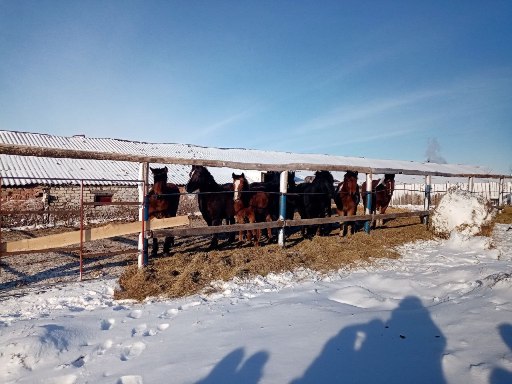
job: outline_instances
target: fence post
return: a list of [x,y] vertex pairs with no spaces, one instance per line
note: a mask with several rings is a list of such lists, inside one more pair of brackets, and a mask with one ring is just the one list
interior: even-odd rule
[[138,267],[142,268],[146,266],[148,262],[148,242],[146,236],[146,200],[148,180],[149,165],[147,162],[139,163],[139,178],[142,182],[138,186],[138,193],[140,206],[139,207],[139,220],[141,223],[141,233],[139,234],[138,247]]
[[[370,213],[371,215],[372,199],[372,173],[367,173],[366,176],[366,189],[367,203],[365,209],[365,214],[369,215]],[[372,220],[365,222],[364,227],[366,233],[369,234],[372,221]]]
[[468,180],[468,191],[471,193],[475,192],[474,191],[474,179],[473,177],[469,177]]
[[[279,220],[286,220],[286,198],[288,179],[288,171],[282,171],[280,175],[280,189],[279,212]],[[278,240],[278,244],[283,248],[285,244],[285,226],[279,229]]]
[[504,179],[502,176],[499,180],[498,191],[498,207],[501,208],[503,207],[504,201],[503,203],[504,187]]
[[[430,207],[431,199],[431,175],[426,175],[425,178],[425,188],[424,207],[424,211],[429,211]],[[423,224],[428,225],[428,221],[429,217],[424,215],[423,220]]]

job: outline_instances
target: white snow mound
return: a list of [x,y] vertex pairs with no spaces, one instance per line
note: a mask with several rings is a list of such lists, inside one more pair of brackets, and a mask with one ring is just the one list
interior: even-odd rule
[[489,223],[495,215],[493,208],[489,201],[480,195],[474,195],[469,192],[458,189],[450,189],[441,199],[434,211],[431,218],[432,227],[435,232],[442,235],[448,235],[455,232],[467,238],[478,234],[483,226]]

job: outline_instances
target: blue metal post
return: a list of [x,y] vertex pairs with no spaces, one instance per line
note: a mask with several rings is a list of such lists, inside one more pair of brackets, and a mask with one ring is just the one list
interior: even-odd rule
[[[147,266],[148,264],[148,239],[146,234],[147,232],[147,228],[145,232],[143,235],[143,247],[142,251],[143,255],[143,266]],[[144,213],[143,218],[144,222],[148,222],[149,220],[149,195],[144,196]]]
[[[430,209],[431,197],[431,177],[432,176],[429,175],[425,176],[425,191],[424,206],[424,210],[427,211]],[[428,225],[428,216],[424,216],[423,219],[423,224]]]

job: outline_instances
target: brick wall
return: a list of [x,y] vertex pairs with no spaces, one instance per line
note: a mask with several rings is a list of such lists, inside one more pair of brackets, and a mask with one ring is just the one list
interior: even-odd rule
[[[11,227],[40,225],[78,225],[80,218],[80,186],[69,185],[71,186],[39,186],[17,187],[1,187],[1,211],[13,212],[2,215],[2,227]],[[84,209],[86,223],[121,220],[126,221],[138,220],[139,206],[130,206],[100,205],[86,205]],[[138,191],[136,186],[84,186],[84,202],[94,202],[97,195],[112,195],[112,202],[138,202]],[[187,215],[198,211],[197,199],[196,195],[181,195],[178,215]],[[37,213],[14,214],[14,212],[26,211],[37,211]],[[185,193],[184,187],[180,187],[180,192]]]

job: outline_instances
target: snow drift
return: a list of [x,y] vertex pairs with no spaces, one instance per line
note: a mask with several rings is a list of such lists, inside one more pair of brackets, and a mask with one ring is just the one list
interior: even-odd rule
[[432,214],[431,219],[432,227],[435,233],[442,236],[448,236],[452,233],[456,233],[467,239],[481,232],[482,227],[490,223],[495,213],[492,206],[488,200],[478,195],[474,195],[467,191],[454,188],[448,191],[442,198]]

